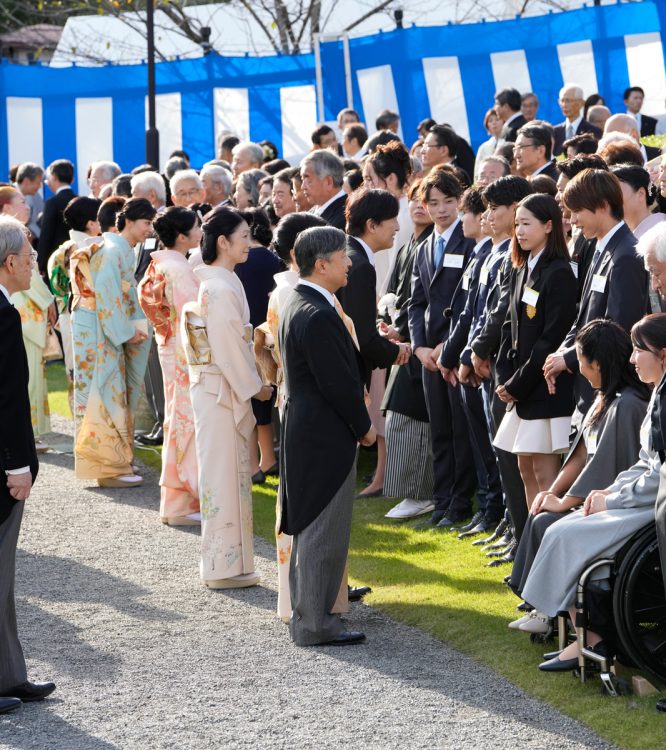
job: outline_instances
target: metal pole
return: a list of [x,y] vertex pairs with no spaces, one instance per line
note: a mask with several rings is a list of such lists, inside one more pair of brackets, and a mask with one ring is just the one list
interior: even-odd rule
[[347,107],[353,109],[354,105],[353,100],[352,77],[351,70],[350,49],[349,44],[349,36],[346,32],[342,37],[343,45],[343,53],[345,76]]
[[148,95],[148,127],[146,133],[146,162],[152,165],[154,169],[159,170],[159,133],[156,126],[156,112],[155,55],[154,30],[154,0],[148,0],[146,8],[147,42]]
[[324,113],[324,107],[323,84],[321,59],[320,40],[320,36],[318,33],[314,35],[314,48],[316,75],[317,105],[318,121],[323,122],[325,118]]

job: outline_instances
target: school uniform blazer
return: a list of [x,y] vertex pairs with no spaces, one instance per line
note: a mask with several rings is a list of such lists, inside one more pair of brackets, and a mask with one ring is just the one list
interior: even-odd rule
[[520,114],[508,124],[505,124],[501,132],[501,138],[509,142],[515,142],[517,137],[518,130],[527,122],[522,114]]
[[[563,149],[563,144],[566,139],[566,133],[567,121],[554,126],[554,144],[553,155],[557,156],[561,154]],[[602,133],[600,129],[583,119],[579,124],[574,135],[578,135],[586,133],[592,133],[596,139],[601,138]]]
[[[508,357],[497,364],[499,381],[515,399],[518,416],[524,419],[538,419],[570,416],[574,410],[573,387],[573,375],[564,372],[557,378],[557,389],[555,395],[550,395],[543,373],[543,366],[547,357],[557,346],[557,342],[570,329],[576,314],[577,281],[570,264],[567,260],[557,260],[545,261],[540,258],[530,276],[526,262],[515,274],[510,297],[509,314],[503,329],[503,338],[509,336]],[[538,294],[535,303],[524,299],[529,275],[529,288]]]
[[444,311],[451,306],[451,301],[473,249],[474,241],[464,237],[461,221],[459,222],[445,247],[445,261],[447,255],[463,256],[459,267],[448,266],[444,263],[437,269],[433,268],[435,233],[417,247],[412,278],[412,295],[410,300],[408,313],[410,334],[413,348],[424,347],[434,348],[445,340],[450,326],[450,318],[444,316]]
[[320,217],[328,223],[328,225],[345,231],[346,227],[345,209],[347,196],[345,195],[340,197],[328,206]]

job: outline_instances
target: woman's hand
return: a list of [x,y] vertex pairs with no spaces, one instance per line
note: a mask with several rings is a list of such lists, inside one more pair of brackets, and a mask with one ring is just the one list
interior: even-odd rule
[[538,493],[534,500],[530,509],[530,513],[533,515],[537,515],[538,513],[547,511],[554,512],[561,512],[561,500],[555,493],[548,491],[543,491]]
[[497,386],[496,392],[498,396],[503,402],[508,403],[512,403],[515,401],[514,397],[510,394],[504,385]]
[[273,387],[270,385],[262,385],[261,390],[252,397],[259,401],[266,401],[270,400],[273,394]]
[[606,498],[609,493],[604,491],[592,491],[585,500],[583,508],[583,514],[587,516],[595,513],[602,512],[607,510]]

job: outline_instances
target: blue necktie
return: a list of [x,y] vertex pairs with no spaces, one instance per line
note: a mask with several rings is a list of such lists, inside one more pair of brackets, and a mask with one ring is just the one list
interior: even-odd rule
[[434,263],[434,267],[435,271],[439,269],[441,265],[444,254],[445,248],[445,242],[443,236],[439,236],[435,242]]

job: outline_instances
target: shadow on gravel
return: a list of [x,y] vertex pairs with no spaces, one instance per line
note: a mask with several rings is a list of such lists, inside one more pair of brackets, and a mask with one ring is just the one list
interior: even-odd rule
[[265,588],[261,585],[242,589],[219,589],[221,590],[207,589],[210,593],[238,601],[245,605],[249,605],[256,608],[271,611],[277,617],[277,592],[269,588]]
[[[91,735],[62,719],[49,709],[49,704],[54,701],[49,701],[42,703],[26,704],[17,711],[4,717],[4,721],[0,725],[0,744],[2,748],[10,748],[14,750],[33,750],[39,746],[36,742],[36,736],[42,736],[43,722],[48,722],[48,745],[41,745],[42,750],[54,750],[58,749],[69,750],[119,750],[117,746]],[[34,725],[38,720],[41,725],[40,730],[36,731]]]

